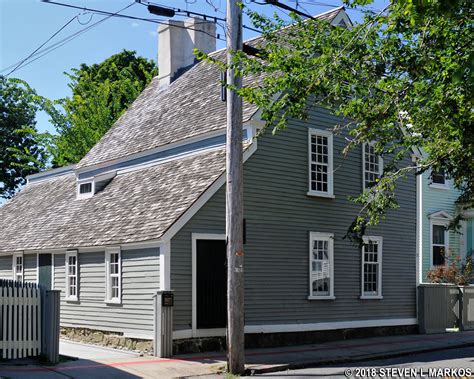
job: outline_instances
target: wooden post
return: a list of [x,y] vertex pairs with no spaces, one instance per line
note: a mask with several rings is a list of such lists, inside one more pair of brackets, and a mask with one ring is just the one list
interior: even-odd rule
[[[244,273],[243,264],[244,260],[243,241],[243,180],[242,125],[242,100],[233,89],[227,88],[227,128],[226,151],[226,224],[228,277],[227,281],[228,313],[227,339],[228,359],[228,371],[233,374],[243,374],[245,369],[244,348]],[[242,49],[242,11],[237,0],[227,0],[227,28],[226,32],[227,46],[227,64],[232,64],[232,52]],[[227,83],[237,88],[242,87],[242,77],[235,75],[236,70],[228,66],[227,73]]]

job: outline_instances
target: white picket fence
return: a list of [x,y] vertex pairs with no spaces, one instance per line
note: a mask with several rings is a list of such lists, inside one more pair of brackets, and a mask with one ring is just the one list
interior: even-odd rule
[[41,296],[40,289],[35,283],[20,283],[12,281],[0,280],[0,353],[2,358],[13,359],[40,355],[42,342],[41,335],[42,328],[41,311]]

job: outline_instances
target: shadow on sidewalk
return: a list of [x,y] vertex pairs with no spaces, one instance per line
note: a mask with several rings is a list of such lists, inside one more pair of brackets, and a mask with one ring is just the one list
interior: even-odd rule
[[73,378],[100,378],[135,379],[140,377],[123,370],[119,367],[125,364],[121,363],[113,363],[109,364],[88,360],[81,359],[77,360],[69,360],[52,366],[41,364],[37,359],[26,359],[22,360],[8,360],[0,362],[0,377],[14,378],[57,379],[66,377]]

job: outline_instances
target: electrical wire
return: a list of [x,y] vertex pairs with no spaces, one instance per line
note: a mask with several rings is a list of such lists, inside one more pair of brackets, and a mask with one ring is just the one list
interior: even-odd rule
[[26,57],[17,64],[15,64],[16,66],[10,71],[5,75],[7,77],[14,72],[20,68],[24,62],[25,62],[29,59],[52,39],[57,35],[64,29],[72,22],[77,18],[77,15],[73,17],[68,21],[54,33],[44,42]]
[[[139,0],[138,3],[145,6],[150,5],[154,5],[173,10],[180,15],[185,15],[189,16],[191,15],[195,15],[203,17],[206,21],[206,18],[213,19],[217,24],[217,20],[224,22],[226,22],[226,20],[227,19],[218,17],[200,13],[195,12],[187,10],[183,10],[179,8],[172,7],[152,2]],[[243,28],[252,31],[259,33],[261,33],[261,31],[257,29],[250,27],[246,25],[242,25]]]
[[[114,14],[110,12],[85,7],[81,7],[68,4],[61,3],[53,1],[43,1],[48,4],[49,4],[62,6],[87,11],[92,13],[117,17],[130,19],[143,21],[150,22],[157,24],[167,24],[167,22],[163,20],[142,18],[143,17],[137,17],[128,15]],[[173,26],[186,29],[191,30],[205,34],[219,40],[226,41],[219,37],[205,31],[188,27],[173,25]],[[213,16],[207,16],[210,18],[216,18]],[[139,4],[144,4],[140,2]]]
[[[75,19],[77,18],[77,15],[73,17],[70,21],[38,48],[26,58],[19,62],[19,64],[15,63],[15,64],[4,69],[0,72],[4,72],[13,66],[17,65],[13,70],[9,72],[6,76],[10,75],[13,72],[30,64],[60,47],[76,38],[80,35],[88,31],[94,27],[105,21],[111,17],[127,9],[136,3],[134,2],[116,12],[111,14],[96,22],[72,34],[60,41],[44,49],[40,50],[42,46],[43,46],[53,38],[61,30]],[[38,56],[36,58],[26,63],[25,62],[34,56]]]

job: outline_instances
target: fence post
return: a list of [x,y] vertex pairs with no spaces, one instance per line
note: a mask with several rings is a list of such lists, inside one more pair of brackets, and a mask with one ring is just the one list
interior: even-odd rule
[[464,330],[464,321],[463,323],[464,315],[464,289],[462,286],[458,286],[459,294],[458,293],[459,311],[459,318],[458,316],[459,322],[459,330],[462,331]]
[[43,313],[42,349],[43,355],[50,363],[58,363],[59,359],[59,348],[60,326],[60,290],[45,290],[42,297],[43,303],[42,309]]
[[154,355],[162,358],[171,357],[173,349],[173,342],[172,338],[173,328],[173,317],[174,295],[172,291],[158,291],[154,296],[154,343],[153,347],[154,349]]

